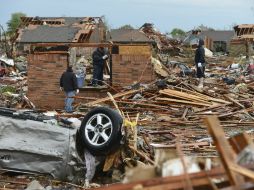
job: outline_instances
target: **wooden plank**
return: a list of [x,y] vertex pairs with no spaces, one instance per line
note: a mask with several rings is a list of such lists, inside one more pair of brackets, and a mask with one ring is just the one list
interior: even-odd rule
[[252,180],[254,180],[254,172],[248,169],[243,167],[236,164],[231,164],[230,167],[230,169],[237,173],[238,173],[251,179]]
[[186,165],[186,163],[184,159],[184,155],[182,149],[180,145],[180,138],[178,135],[176,143],[176,147],[178,155],[179,156],[183,167],[184,173],[186,184],[184,182],[185,186],[184,184],[184,189],[189,190],[193,190],[193,189],[192,185],[191,180],[188,173],[188,169]]
[[[181,147],[191,147],[204,146],[208,146],[211,144],[208,142],[196,142],[194,143],[185,143],[181,144]],[[150,145],[154,147],[155,148],[176,148],[176,145],[175,144],[167,145],[161,144],[151,143]]]
[[245,107],[245,106],[241,104],[237,101],[227,95],[224,96],[234,103],[240,107],[244,109]]
[[186,117],[186,116],[188,112],[188,108],[189,110],[188,106],[187,109],[186,107],[181,118],[182,119],[187,120]]
[[[173,176],[167,177],[161,178],[163,177],[146,180],[131,183],[125,184],[117,184],[106,187],[97,188],[96,190],[128,190],[135,189],[135,187],[142,187],[145,189],[153,189],[151,190],[158,189],[158,190],[165,189],[169,190],[176,189],[180,189],[184,187],[184,175],[180,175],[178,176]],[[189,174],[190,179],[193,186],[194,187],[205,185],[209,185],[209,180],[208,182],[207,175],[211,178],[218,178],[225,177],[225,173],[223,168],[215,168],[215,169],[208,171],[203,171],[196,173]]]
[[[137,92],[141,91],[141,89],[139,90],[130,90],[125,92],[121,92],[114,95],[113,96],[114,100],[116,98],[124,97],[123,96],[136,93]],[[108,101],[112,100],[111,99],[110,97],[104,97],[106,98],[102,98],[95,101],[93,101],[89,103],[85,104],[85,106],[92,106],[96,104],[102,103]]]
[[112,153],[106,157],[105,164],[104,162],[103,172],[109,171],[112,166],[113,166],[114,162],[114,160],[115,160],[118,155],[119,157],[120,152],[119,151],[115,151],[117,152]]
[[163,90],[160,90],[159,93],[166,95],[175,97],[180,98],[186,100],[195,101],[208,104],[212,104],[209,102],[207,101],[209,100],[206,100],[197,96],[181,92],[173,90],[167,89]]
[[162,106],[154,104],[145,103],[139,102],[134,102],[127,100],[129,101],[125,101],[119,100],[121,101],[116,100],[117,103],[121,103],[131,105],[137,105],[147,107],[153,107],[162,109],[169,110],[168,106]]
[[254,184],[250,182],[247,182],[245,183],[239,187],[233,186],[222,188],[219,190],[240,190],[238,189],[245,190],[253,190],[254,188]]
[[247,146],[253,143],[249,135],[245,132],[244,132],[240,134],[238,134],[228,139],[229,142],[233,149],[236,153],[237,154],[238,154]]
[[220,108],[220,107],[224,108],[225,106],[233,104],[234,103],[231,103],[227,104],[216,104],[212,106],[208,107],[210,108],[205,108],[199,109],[193,112],[196,113],[201,112],[210,111],[214,109]]
[[238,113],[242,113],[240,112],[245,113],[246,113],[253,110],[252,106],[251,108],[243,109],[235,111],[236,112],[225,113],[218,116],[219,118],[224,117],[226,117],[237,114]]
[[[194,91],[196,92],[190,90],[184,89],[183,90],[185,91],[192,94],[196,95],[200,97],[207,98],[208,100],[220,103],[227,104],[231,102],[229,102],[224,100],[211,97],[206,95],[199,92]],[[193,88],[193,86],[185,84],[186,83],[181,83],[187,87],[190,86]]]
[[132,146],[128,146],[131,150],[141,157],[146,160],[153,165],[155,165],[155,162],[148,157],[144,154],[139,151],[133,147]]
[[34,54],[41,54],[45,55],[50,54],[63,54],[67,55],[68,53],[68,51],[46,51],[42,52],[34,52]]
[[218,118],[215,116],[210,116],[206,118],[205,117],[205,122],[208,128],[209,132],[212,137],[217,148],[217,150],[220,155],[221,160],[224,167],[229,178],[231,185],[235,185],[238,186],[244,182],[243,178],[239,175],[232,171],[230,168],[231,165],[234,164],[236,157],[236,155],[231,148],[229,143],[225,137],[225,134],[221,126],[220,125]]
[[207,106],[208,107],[212,105],[208,104],[194,102],[183,100],[173,99],[169,98],[156,98],[156,100],[158,100],[172,102],[185,104],[192,105]]
[[114,98],[109,91],[108,93],[107,91],[107,95],[108,95],[110,99],[113,103],[118,112],[123,118],[124,120],[124,116],[118,106]]

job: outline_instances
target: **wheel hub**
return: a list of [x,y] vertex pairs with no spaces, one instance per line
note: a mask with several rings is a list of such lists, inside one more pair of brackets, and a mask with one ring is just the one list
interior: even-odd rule
[[95,126],[95,132],[97,133],[101,133],[103,130],[103,126],[99,124]]
[[95,146],[99,146],[104,144],[109,140],[113,130],[113,127],[111,119],[106,115],[101,113],[97,113],[99,114],[96,114],[88,120],[87,125],[85,132],[86,139],[87,139],[89,143]]

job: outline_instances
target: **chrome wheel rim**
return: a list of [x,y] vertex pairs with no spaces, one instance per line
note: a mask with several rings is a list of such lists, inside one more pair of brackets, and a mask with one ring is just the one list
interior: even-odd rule
[[112,134],[113,128],[112,122],[110,118],[107,115],[100,113],[93,115],[88,121],[86,124],[85,129],[85,136],[88,142],[93,145],[96,146],[100,146],[106,143],[110,138]]

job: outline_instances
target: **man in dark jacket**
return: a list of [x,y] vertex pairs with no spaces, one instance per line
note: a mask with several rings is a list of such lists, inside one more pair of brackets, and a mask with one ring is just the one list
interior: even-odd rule
[[105,62],[108,57],[108,54],[107,56],[103,47],[99,47],[94,51],[92,55],[93,61],[93,77],[92,84],[93,86],[102,85],[103,77],[103,70]]
[[65,72],[62,75],[60,79],[60,89],[63,90],[64,90],[66,96],[65,101],[65,108],[66,112],[73,112],[72,104],[74,100],[73,98],[69,98],[75,96],[76,93],[80,93],[79,92],[77,85],[77,80],[76,76],[73,72],[72,67],[69,66]]
[[197,78],[199,78],[199,83],[198,88],[203,88],[204,79],[205,75],[205,50],[203,46],[204,44],[204,42],[201,38],[199,41],[198,48],[196,49],[195,56],[195,62],[197,73]]

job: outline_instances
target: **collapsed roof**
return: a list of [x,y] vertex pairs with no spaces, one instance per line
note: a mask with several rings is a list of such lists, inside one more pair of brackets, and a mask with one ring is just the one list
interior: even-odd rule
[[99,43],[105,41],[106,34],[104,23],[100,17],[21,17],[21,24],[20,28],[17,33],[16,41],[22,43],[43,43],[56,42],[54,43],[61,42],[65,43],[74,42],[78,42]]
[[239,39],[244,39],[253,40],[254,38],[254,25],[252,24],[241,24],[243,25],[238,25],[234,27],[235,33],[236,33],[236,37]]
[[108,35],[107,38],[108,41],[124,43],[128,43],[132,42],[139,43],[151,43],[154,41],[150,39],[144,34],[144,33],[139,30],[135,29],[112,29]]
[[167,35],[163,34],[156,29],[153,24],[149,23],[145,23],[140,29],[140,31],[144,32],[146,36],[150,39],[155,41],[157,45],[158,49],[164,52],[175,50],[180,51],[179,47],[180,43],[179,41],[174,39],[170,39]]

